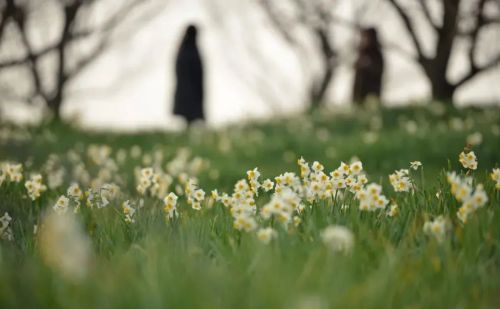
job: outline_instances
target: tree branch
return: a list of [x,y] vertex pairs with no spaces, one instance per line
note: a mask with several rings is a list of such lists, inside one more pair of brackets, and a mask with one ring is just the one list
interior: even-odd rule
[[472,79],[477,75],[486,71],[493,69],[497,66],[500,65],[500,54],[497,55],[497,56],[488,62],[481,66],[479,66],[471,67],[470,71],[464,77],[454,84],[455,87],[459,87],[466,83]]
[[70,70],[66,71],[66,76],[68,80],[79,74],[82,71],[95,59],[101,55],[109,45],[109,35],[108,38],[104,39],[88,54],[77,62],[77,64]]
[[393,7],[396,11],[402,20],[406,29],[409,34],[417,53],[418,57],[418,61],[422,63],[426,61],[427,57],[424,55],[422,47],[418,38],[415,30],[408,15],[406,13],[396,0],[388,0],[388,1]]
[[470,68],[470,72],[474,72],[476,70],[477,66],[475,59],[476,50],[478,46],[478,41],[479,33],[484,24],[485,21],[483,13],[484,7],[487,0],[479,0],[475,13],[475,17],[476,21],[474,28],[472,29],[470,41],[470,45],[468,53],[468,56]]
[[9,13],[7,5],[2,11],[0,17],[0,47],[2,43],[2,39],[5,27],[6,27],[8,19],[9,19]]
[[498,17],[484,17],[484,25],[497,24],[499,24],[500,22],[500,16],[496,16]]
[[37,95],[41,96],[45,99],[47,98],[42,86],[40,73],[38,67],[38,55],[33,52],[33,48],[29,40],[26,29],[25,24],[25,18],[24,9],[20,7],[15,6],[16,14],[12,17],[19,31],[21,38],[22,43],[27,53],[26,57],[32,77],[34,86],[33,97]]
[[348,19],[336,15],[332,15],[331,17],[331,21],[336,24],[344,27],[351,30],[357,31],[361,30],[361,26],[357,23]]
[[141,4],[141,0],[136,0],[123,7],[112,15],[108,20],[99,27],[94,30],[89,30],[80,32],[79,34],[84,36],[88,34],[101,34],[102,36],[98,45],[88,54],[77,62],[77,64],[70,70],[66,74],[68,79],[69,79],[80,73],[82,71],[95,59],[101,55],[110,44],[112,33],[115,28],[132,12],[133,8]]
[[[135,1],[123,7],[102,24],[101,25],[76,31],[72,31],[66,39],[67,43],[73,43],[80,40],[86,39],[97,34],[111,31],[117,27],[121,21],[122,18],[136,6],[141,3],[139,1]],[[28,55],[24,56],[24,57],[16,59],[11,59],[0,62],[0,69],[14,67],[26,64],[30,60]],[[54,51],[60,46],[60,42],[54,42],[37,51],[33,51],[32,54],[37,58],[41,58]]]
[[[23,65],[30,61],[30,55],[27,55],[23,57],[18,59],[14,59],[6,60],[2,62],[0,62],[0,69],[2,69],[14,67],[18,66]],[[32,56],[34,56],[37,58],[41,58],[53,51],[57,48],[58,43],[54,43],[36,52],[32,52]]]
[[426,19],[429,23],[432,28],[436,31],[439,31],[440,27],[436,24],[432,17],[428,4],[427,0],[417,0],[417,1],[422,9],[423,12]]
[[290,33],[290,29],[284,25],[282,21],[273,7],[269,0],[260,0],[261,6],[266,14],[268,18],[276,29],[278,30],[280,34],[287,43],[295,46],[299,45],[297,41]]
[[418,60],[415,56],[415,54],[405,49],[398,44],[394,42],[390,41],[384,41],[386,42],[381,42],[382,51],[383,50],[393,50],[405,58],[412,62],[418,62]]

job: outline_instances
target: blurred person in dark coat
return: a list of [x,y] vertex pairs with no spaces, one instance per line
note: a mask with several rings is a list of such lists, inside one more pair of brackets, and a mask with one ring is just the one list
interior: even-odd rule
[[203,108],[204,87],[203,86],[203,67],[201,58],[197,43],[197,27],[191,24],[187,29],[179,49],[177,56],[175,69],[177,82],[175,91],[174,114],[181,116],[186,120],[189,126],[194,120],[202,120],[205,118]]
[[380,43],[378,39],[377,30],[374,28],[366,28],[361,30],[361,39],[358,51],[358,57],[355,66],[355,77],[353,93],[353,101],[356,103],[361,104],[369,97],[374,97],[380,100],[382,87],[382,77],[384,69],[384,60]]

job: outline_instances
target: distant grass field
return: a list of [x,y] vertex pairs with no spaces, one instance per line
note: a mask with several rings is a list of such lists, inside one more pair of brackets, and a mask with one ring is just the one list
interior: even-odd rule
[[[0,162],[4,161],[3,182],[0,186],[0,218],[7,212],[12,220],[0,219],[0,302],[2,308],[60,307],[67,308],[111,307],[178,308],[400,308],[496,308],[500,306],[500,192],[490,174],[500,163],[500,110],[496,108],[455,110],[432,103],[429,107],[319,111],[309,115],[283,118],[210,130],[195,127],[186,132],[174,133],[155,132],[131,134],[87,132],[63,125],[22,128],[9,125],[0,126]],[[360,191],[372,183],[380,184],[388,204],[373,211],[360,210],[361,198],[355,188],[329,190],[327,183],[335,181],[330,174],[344,162],[349,164],[361,160],[368,181]],[[276,184],[275,177],[286,172],[294,172],[301,183],[288,187],[301,206],[289,206],[278,190],[235,190],[247,197],[224,206],[221,198],[213,200],[211,190],[232,195],[237,180],[248,179],[247,171],[256,167],[261,174],[259,184],[268,178]],[[465,224],[456,216],[466,199],[458,201],[446,172],[456,171],[460,184],[482,192],[478,184],[483,184],[487,202],[469,215]],[[410,161],[420,161],[423,166],[409,172],[409,192],[395,192],[388,177],[399,169],[410,169]],[[33,174],[40,174],[47,189],[34,200],[29,197],[26,182]],[[466,170],[458,160],[463,149],[474,151],[478,162],[477,170]],[[274,195],[287,208],[267,219],[263,212]],[[169,219],[163,199],[171,191],[178,196],[175,214]],[[187,203],[187,196],[200,189],[206,192],[197,211]],[[93,188],[92,197],[71,198],[67,188],[76,183],[82,191]],[[15,171],[7,171],[5,165],[22,163],[21,182],[8,180]],[[66,215],[52,209],[62,194],[69,198]],[[302,177],[297,161],[302,157],[310,163],[311,175]],[[305,193],[316,179],[322,188],[309,200]],[[330,226],[345,227],[349,234],[324,232]],[[314,161],[320,161],[329,180],[320,182],[321,172]],[[136,187],[141,184],[147,187],[146,194],[140,194]],[[360,177],[352,170],[341,179]],[[145,180],[148,166],[156,176]],[[188,179],[196,179],[196,184],[190,187]],[[130,200],[131,210],[122,204]],[[234,228],[243,219],[241,230]]]

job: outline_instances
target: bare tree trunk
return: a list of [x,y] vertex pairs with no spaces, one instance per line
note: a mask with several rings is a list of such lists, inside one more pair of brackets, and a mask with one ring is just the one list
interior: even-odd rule
[[440,101],[446,103],[453,104],[453,99],[456,89],[456,87],[449,82],[446,78],[445,74],[436,74],[433,76],[428,76],[431,83],[431,94],[433,100]]
[[332,80],[334,71],[333,66],[327,65],[323,73],[321,78],[318,83],[313,84],[310,96],[310,100],[311,108],[314,109],[325,105],[326,101],[327,90],[328,90]]
[[60,121],[61,119],[61,108],[63,100],[63,97],[62,92],[58,91],[58,93],[51,99],[47,102],[47,105],[52,114],[54,122],[55,121]]
[[[22,57],[0,62],[0,69],[4,69],[23,66],[29,69],[33,85],[33,91],[23,99],[30,103],[36,97],[41,97],[53,116],[52,120],[57,121],[61,120],[61,108],[64,103],[66,92],[66,88],[71,80],[81,72],[109,46],[113,29],[120,25],[135,8],[146,2],[142,0],[121,1],[125,4],[108,17],[106,21],[95,27],[89,26],[75,30],[75,25],[82,8],[92,5],[95,1],[80,0],[70,1],[60,1],[63,17],[62,28],[57,41],[49,43],[41,49],[35,49],[28,36],[28,32],[26,28],[29,8],[26,1],[6,0],[1,1],[6,1],[6,5],[0,8],[0,44],[7,24],[11,20],[19,30],[21,44],[25,51]],[[42,78],[47,76],[39,65],[41,59],[50,54],[55,56],[55,70],[50,69],[50,78],[54,80],[54,88],[43,87]],[[91,52],[81,53],[76,58],[70,52],[71,45],[93,36],[98,36],[98,43]],[[155,4],[155,9],[152,8],[146,12],[148,17],[162,11]],[[68,57],[73,57],[78,61],[68,61]]]
[[431,72],[428,76],[431,83],[432,93],[432,97],[434,100],[438,100],[452,104],[456,87],[449,82],[446,75],[448,70],[452,51],[457,32],[457,24],[459,9],[459,7],[461,0],[444,0],[443,3],[444,9],[443,22],[442,26],[438,30],[438,40],[436,48],[436,55],[434,59],[432,59],[430,67],[428,64],[426,70]]
[[[424,0],[417,1],[423,10],[426,19],[429,26],[436,32],[438,39],[435,48],[435,54],[432,56],[428,56],[424,53],[421,41],[418,36],[414,25],[411,19],[411,11],[398,3],[404,1],[393,0],[387,0],[393,7],[399,15],[408,34],[413,43],[417,54],[415,60],[422,68],[431,85],[433,99],[451,103],[452,105],[454,95],[457,89],[469,81],[480,73],[485,72],[494,68],[500,64],[500,52],[481,65],[476,62],[476,55],[480,33],[486,26],[500,23],[500,16],[488,16],[485,12],[488,3],[491,4],[496,3],[498,8],[499,0],[477,0],[475,9],[468,15],[461,15],[459,10],[460,6],[466,0],[439,0],[442,5],[441,15],[442,23],[440,24],[434,20],[429,10],[428,3]],[[467,38],[470,42],[468,50],[469,67],[469,72],[464,75],[456,82],[450,82],[446,77],[454,44],[459,36]],[[464,32],[459,29],[459,24],[461,20],[473,21],[474,23],[472,28]]]
[[83,3],[77,1],[72,4],[64,7],[64,19],[63,28],[61,34],[60,41],[57,47],[57,54],[58,64],[56,76],[56,86],[52,95],[47,103],[55,121],[59,121],[61,118],[61,108],[64,97],[65,86],[68,79],[67,64],[66,57],[67,47],[69,43],[72,29],[78,13]]
[[332,45],[330,41],[329,36],[328,29],[320,27],[316,28],[314,32],[319,41],[320,45],[321,54],[323,59],[323,63],[324,69],[322,73],[320,78],[314,82],[312,86],[310,100],[311,100],[310,105],[312,109],[324,106],[326,101],[327,92],[332,81],[334,73],[334,61],[336,54]]

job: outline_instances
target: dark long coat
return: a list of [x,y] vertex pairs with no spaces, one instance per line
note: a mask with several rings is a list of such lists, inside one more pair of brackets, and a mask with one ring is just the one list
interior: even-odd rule
[[177,56],[175,69],[177,82],[175,91],[174,106],[174,114],[184,117],[188,123],[198,119],[204,119],[203,102],[204,97],[203,76],[203,67],[201,58],[196,39],[197,35],[197,29],[193,26],[189,26],[179,49]]
[[361,30],[361,41],[358,52],[358,58],[355,65],[355,78],[353,90],[353,101],[361,104],[369,95],[380,98],[382,89],[382,79],[384,68],[384,60],[376,29],[372,28]]

